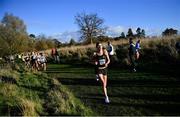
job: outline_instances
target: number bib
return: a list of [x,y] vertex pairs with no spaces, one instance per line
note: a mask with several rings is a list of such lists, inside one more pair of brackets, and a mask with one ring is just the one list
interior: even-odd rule
[[100,59],[99,61],[99,65],[104,65],[106,62],[106,60],[104,59]]

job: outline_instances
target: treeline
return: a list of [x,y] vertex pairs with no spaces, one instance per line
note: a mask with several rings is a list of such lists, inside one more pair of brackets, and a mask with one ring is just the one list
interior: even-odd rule
[[[107,28],[104,25],[104,19],[99,17],[96,13],[94,14],[89,14],[82,12],[83,13],[78,13],[75,17],[75,21],[78,27],[79,27],[79,31],[81,35],[81,39],[83,43],[87,44],[91,43],[91,44],[97,41],[106,41],[110,39],[112,40],[127,39],[131,37],[132,38],[144,38],[146,37],[145,30],[140,28],[140,27],[137,28],[135,34],[133,32],[131,28],[129,28],[127,33],[126,35],[123,31],[120,36],[112,38],[105,36],[104,37]],[[162,36],[168,36],[177,35],[178,33],[178,31],[174,29],[170,28],[170,29],[167,28],[166,30],[162,32]],[[70,44],[75,41],[73,40],[72,41],[71,39]]]
[[[139,26],[136,30],[136,34],[135,32],[134,34],[131,28],[129,28],[127,33],[126,35],[123,31],[120,35],[121,36],[113,37],[105,36],[103,35],[95,37],[91,37],[91,41],[90,39],[85,40],[81,42],[76,42],[75,39],[70,39],[69,43],[63,44],[62,45],[62,46],[66,46],[71,45],[69,46],[76,45],[81,45],[85,44],[85,45],[90,43],[93,42],[93,43],[100,42],[116,41],[123,40],[121,39],[126,40],[128,40],[130,38],[139,39],[148,38],[150,37],[146,36],[145,30],[140,28]],[[162,32],[162,36],[164,37],[169,36],[174,36],[178,35],[178,30],[172,28],[168,28],[166,29]]]
[[[23,20],[18,17],[11,14],[6,13],[0,22],[0,48],[1,54],[0,52],[0,57],[14,54],[24,52],[37,51],[44,50],[52,48],[57,48],[66,46],[79,45],[85,45],[91,43],[95,43],[98,41],[102,42],[106,42],[110,40],[112,41],[114,40],[129,39],[130,37],[135,38],[146,38],[146,34],[144,29],[142,29],[139,27],[137,28],[135,34],[130,27],[126,35],[123,31],[120,36],[116,37],[111,37],[105,36],[105,27],[103,27],[104,20],[101,18],[99,18],[97,14],[85,14],[87,13],[78,14],[75,16],[75,20],[79,28],[79,32],[81,33],[81,38],[79,41],[75,41],[75,39],[71,39],[70,41],[65,43],[61,43],[58,39],[55,39],[51,37],[47,37],[44,35],[39,35],[37,36],[33,34],[28,34],[27,32],[27,28]],[[179,31],[172,28],[168,28],[162,32],[162,36],[168,36],[177,35]]]
[[55,39],[49,38],[43,35],[36,36],[32,34],[28,35],[24,21],[18,17],[11,14],[6,13],[2,19],[0,23],[0,57],[14,54],[23,52],[34,51],[45,50],[53,47],[57,47],[61,44],[60,43],[59,41]]

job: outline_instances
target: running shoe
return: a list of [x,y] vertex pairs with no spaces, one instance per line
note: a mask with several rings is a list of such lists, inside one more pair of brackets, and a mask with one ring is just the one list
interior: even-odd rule
[[110,103],[108,96],[105,98],[105,103]]
[[96,80],[99,81],[99,77],[100,76],[96,75]]

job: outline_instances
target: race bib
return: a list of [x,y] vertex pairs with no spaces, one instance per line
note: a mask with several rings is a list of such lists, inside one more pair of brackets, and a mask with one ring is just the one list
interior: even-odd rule
[[104,65],[106,62],[106,60],[104,59],[100,59],[99,61],[99,65]]

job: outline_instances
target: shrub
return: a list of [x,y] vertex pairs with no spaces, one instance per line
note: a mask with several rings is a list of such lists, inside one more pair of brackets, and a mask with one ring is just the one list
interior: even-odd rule
[[11,69],[1,69],[0,72],[0,80],[3,82],[13,83],[17,83],[18,79],[19,81],[20,74],[17,72]]
[[78,99],[74,97],[72,93],[68,91],[68,89],[61,85],[58,80],[54,79],[53,82],[54,83],[53,87],[48,93],[48,102],[47,104],[48,110],[51,114],[52,115],[92,115],[92,111],[88,108],[83,105]]
[[[140,59],[141,57],[140,63],[142,64],[151,63],[162,63],[169,62],[174,64],[175,63],[178,61],[179,61],[179,56],[177,52],[176,53],[175,45],[176,41],[180,41],[180,37],[178,36],[169,37],[145,39],[141,39],[141,47],[142,49],[140,51],[141,55]],[[75,46],[60,48],[60,54],[61,62],[66,63],[71,63],[71,64],[75,63],[86,64],[90,64],[90,58],[95,50],[95,45],[84,45],[80,46]],[[117,41],[113,41],[112,43],[114,46],[116,54],[115,57],[116,58],[114,64],[116,64],[126,66],[129,64],[128,59],[129,61],[128,54],[128,49],[129,45],[128,44],[128,40],[121,40]],[[104,42],[103,45],[105,45]]]

